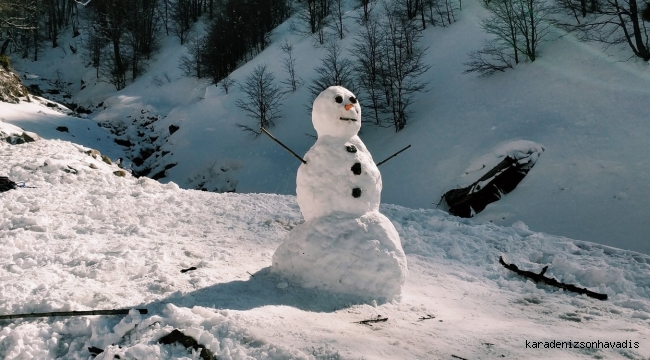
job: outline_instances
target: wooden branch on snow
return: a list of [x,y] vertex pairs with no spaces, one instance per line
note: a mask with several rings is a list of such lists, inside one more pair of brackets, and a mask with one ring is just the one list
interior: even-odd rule
[[382,317],[377,317],[377,318],[359,321],[354,323],[356,323],[371,326],[372,326],[371,323],[385,322],[389,319],[387,317],[381,318]]
[[[111,310],[102,310],[80,311],[58,312],[35,313],[23,314],[4,315],[0,315],[0,320],[23,318],[45,317],[66,316],[74,316],[97,315],[125,315],[129,313],[130,309],[113,309]],[[135,309],[141,314],[148,314],[148,309]]]
[[194,267],[192,267],[185,269],[180,270],[181,273],[185,273],[189,271],[197,270],[197,268],[193,266]]
[[539,274],[529,271],[521,270],[514,264],[506,264],[500,255],[499,261],[504,267],[518,274],[531,279],[535,282],[540,282],[563,289],[581,294],[584,294],[590,297],[602,300],[607,300],[608,296],[605,294],[598,293],[570,284],[566,284],[545,276],[544,275],[549,266],[544,266]]

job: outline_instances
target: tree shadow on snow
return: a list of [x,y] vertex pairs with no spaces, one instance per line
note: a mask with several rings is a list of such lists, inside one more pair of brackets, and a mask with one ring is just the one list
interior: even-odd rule
[[175,293],[168,297],[145,305],[150,311],[157,312],[168,303],[181,307],[203,306],[208,308],[238,310],[248,310],[269,305],[281,305],[293,307],[306,311],[321,312],[332,312],[358,304],[367,303],[371,300],[353,296],[333,293],[323,290],[307,289],[290,285],[284,289],[278,288],[277,284],[284,281],[280,276],[270,273],[270,266],[257,272],[247,280],[239,280],[217,284],[191,292],[183,294]]

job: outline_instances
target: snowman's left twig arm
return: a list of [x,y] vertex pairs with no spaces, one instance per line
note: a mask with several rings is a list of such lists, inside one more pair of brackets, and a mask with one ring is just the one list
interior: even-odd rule
[[261,128],[260,128],[262,132],[263,132],[267,135],[273,140],[284,148],[297,158],[304,164],[307,164],[307,162],[301,157],[293,151],[286,146],[276,138],[272,135],[265,129],[262,126]]
[[409,145],[404,148],[400,150],[394,154],[382,161],[376,164],[376,166],[379,166],[392,158],[398,155],[402,152],[406,150],[412,146],[410,145]]

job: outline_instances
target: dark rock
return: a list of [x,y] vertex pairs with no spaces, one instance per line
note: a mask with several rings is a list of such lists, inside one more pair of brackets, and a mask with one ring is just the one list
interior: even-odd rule
[[109,157],[105,155],[101,155],[101,157],[102,161],[110,165],[112,164],[112,162]]
[[355,198],[359,198],[361,196],[362,190],[359,188],[353,188],[352,191],[352,196]]
[[92,114],[92,111],[89,109],[85,109],[84,107],[80,106],[76,108],[76,112],[79,114]]
[[171,135],[177,131],[178,131],[180,127],[172,124],[172,125],[169,126],[169,130],[170,134]]
[[523,154],[518,158],[507,156],[496,166],[471,185],[464,188],[450,190],[442,196],[442,200],[446,203],[449,213],[460,217],[469,218],[484,210],[487,205],[501,199],[502,195],[507,194],[516,188],[534,165],[538,157],[541,153],[531,149],[528,153]]
[[30,93],[37,96],[42,96],[43,94],[43,93],[39,87],[38,84],[30,84],[27,88]]
[[4,192],[15,189],[18,187],[16,183],[10,180],[8,177],[0,176],[0,192]]
[[115,143],[122,146],[129,147],[133,146],[133,145],[129,140],[119,139],[118,138],[114,139],[114,141]]
[[75,169],[69,166],[65,167],[67,168],[63,168],[63,171],[67,173],[70,173],[76,175],[78,174],[78,171]]
[[85,151],[85,155],[86,154],[90,156],[91,156],[96,159],[100,157],[102,157],[101,156],[100,152],[94,149],[90,149],[92,150]]
[[166,175],[166,170],[162,169],[164,170],[160,171],[152,176],[151,179],[156,180],[158,180],[164,178]]
[[[33,142],[40,139],[37,135],[32,133],[33,136],[29,135],[25,132],[24,132],[20,135],[11,135],[4,137],[4,140],[10,144],[14,145],[18,145],[26,143]],[[4,134],[0,134],[0,136],[4,136]]]
[[143,161],[147,159],[152,155],[155,153],[155,149],[151,148],[142,148],[140,151],[140,156],[143,160]]
[[46,102],[46,106],[52,108],[57,107],[58,104],[52,102],[48,102],[47,104]]
[[203,345],[199,344],[196,339],[186,335],[177,329],[174,329],[170,334],[166,335],[158,340],[158,343],[167,345],[176,343],[180,344],[189,350],[190,348],[199,351],[197,350],[201,349],[200,356],[202,360],[215,360],[217,359],[212,352]]
[[77,110],[78,105],[75,103],[61,103],[65,106],[70,109],[74,111],[76,108]]
[[98,167],[94,164],[92,163],[88,166],[92,169],[98,169]]
[[355,153],[357,152],[357,148],[353,145],[348,145],[350,146],[346,146],[346,150],[351,153]]
[[24,143],[28,143],[33,142],[39,139],[36,135],[36,137],[33,137],[24,132],[23,133],[23,134],[19,137],[23,139]]
[[113,174],[119,177],[125,177],[127,173],[125,172],[127,171],[121,170],[116,170],[118,171],[114,171]]
[[58,126],[56,129],[57,131],[69,133],[69,129],[65,126]]
[[132,159],[132,162],[137,166],[141,166],[144,162],[144,160],[143,159],[139,157],[136,157]]

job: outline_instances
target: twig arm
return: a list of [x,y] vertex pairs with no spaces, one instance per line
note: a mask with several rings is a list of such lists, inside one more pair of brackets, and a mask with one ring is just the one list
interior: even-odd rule
[[304,164],[307,164],[307,162],[301,157],[286,146],[276,138],[272,135],[265,129],[262,126],[261,129],[262,133],[263,132],[273,140],[297,158]]
[[376,166],[379,166],[389,160],[398,155],[404,151],[411,147],[411,145],[408,145],[394,154],[382,161],[376,164]]

